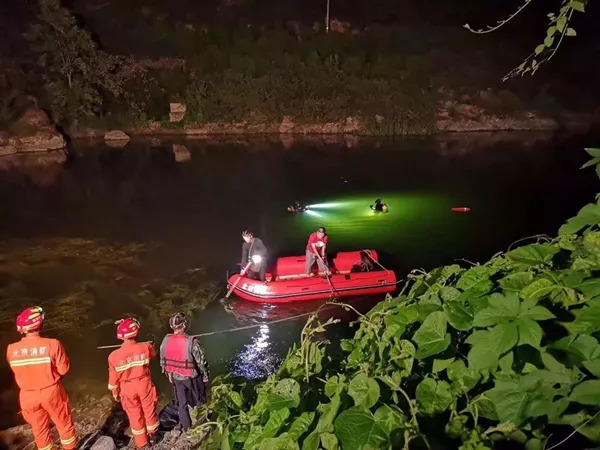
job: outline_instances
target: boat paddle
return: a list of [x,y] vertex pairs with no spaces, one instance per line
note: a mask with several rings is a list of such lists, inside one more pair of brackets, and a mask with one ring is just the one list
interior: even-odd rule
[[240,273],[240,275],[233,285],[231,287],[227,293],[226,292],[225,298],[229,298],[229,297],[233,291],[237,286],[237,285],[241,279],[245,274],[249,268],[252,263],[253,262],[248,262],[248,263],[245,267]]
[[325,259],[318,253],[317,252],[317,256],[324,266],[326,270],[326,278],[330,287],[333,296],[337,298],[337,294],[332,284],[330,277],[331,273],[329,267],[325,261]]

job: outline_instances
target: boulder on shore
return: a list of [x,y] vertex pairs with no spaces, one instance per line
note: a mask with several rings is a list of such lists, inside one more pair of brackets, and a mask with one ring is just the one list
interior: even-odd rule
[[47,114],[38,108],[30,107],[25,112],[10,128],[8,133],[5,132],[0,135],[0,155],[7,155],[16,153],[39,152],[62,149],[66,147],[66,141],[64,136],[51,124]]
[[107,131],[104,135],[104,140],[107,141],[129,141],[130,139],[129,135],[128,135],[124,132],[120,130],[110,130],[112,131]]

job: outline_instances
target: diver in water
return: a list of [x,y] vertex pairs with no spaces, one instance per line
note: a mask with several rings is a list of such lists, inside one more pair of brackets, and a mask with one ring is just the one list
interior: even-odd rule
[[385,202],[384,204],[381,199],[376,199],[374,205],[370,205],[370,207],[373,211],[380,212],[388,212],[388,206]]
[[294,204],[287,207],[287,211],[292,212],[303,212],[307,210],[308,208],[307,206],[303,206],[297,201],[295,201]]

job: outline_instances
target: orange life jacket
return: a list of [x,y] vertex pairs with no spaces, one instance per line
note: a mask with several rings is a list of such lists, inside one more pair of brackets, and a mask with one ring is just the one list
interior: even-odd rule
[[182,334],[168,334],[164,339],[161,345],[161,358],[160,362],[164,372],[177,374],[184,377],[192,377],[197,373],[195,369],[195,362],[192,353],[193,338]]

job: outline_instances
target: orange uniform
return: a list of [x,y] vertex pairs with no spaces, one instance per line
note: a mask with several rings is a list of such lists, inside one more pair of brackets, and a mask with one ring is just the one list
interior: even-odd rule
[[30,334],[23,337],[20,341],[10,344],[7,349],[7,360],[14,374],[16,382],[20,390],[20,404],[24,419],[31,425],[38,450],[50,450],[54,447],[50,431],[50,418],[54,423],[58,432],[62,446],[66,450],[75,449],[77,442],[71,412],[69,399],[60,381],[61,377],[69,371],[70,363],[63,346],[58,340],[42,337],[36,334]]
[[111,353],[108,358],[109,370],[109,380],[108,387],[115,397],[120,396],[121,403],[129,419],[131,429],[137,447],[143,447],[149,443],[149,435],[153,434],[158,430],[159,424],[156,411],[157,396],[156,389],[152,382],[149,367],[150,360],[156,356],[156,352],[150,343],[143,343],[127,340],[116,350]]

